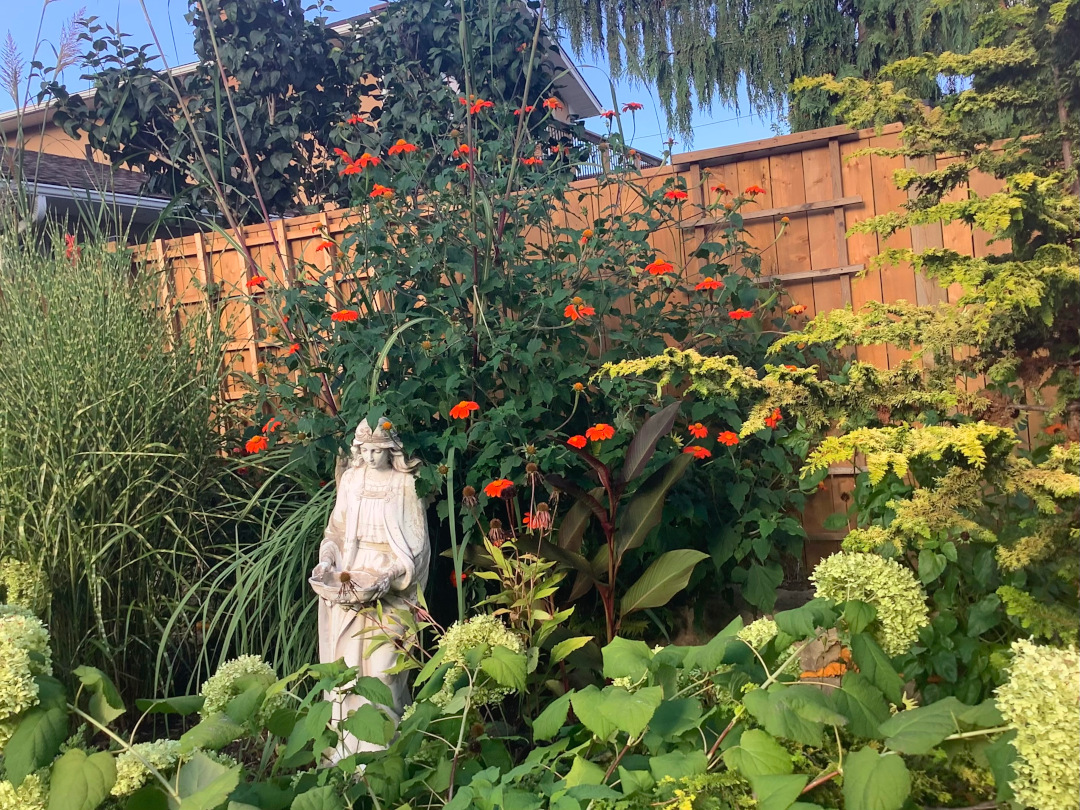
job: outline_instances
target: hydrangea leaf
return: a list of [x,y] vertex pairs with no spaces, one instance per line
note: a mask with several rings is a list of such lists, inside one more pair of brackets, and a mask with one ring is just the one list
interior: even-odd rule
[[653,655],[651,650],[645,642],[617,637],[602,649],[603,659],[603,674],[605,678],[613,679],[623,677],[628,677],[634,682],[640,681],[647,673]]
[[534,740],[548,740],[554,737],[566,722],[572,693],[568,692],[550,702],[533,722],[533,732]]
[[[339,795],[341,791],[338,787],[331,785],[326,785],[308,790],[294,798],[289,810],[344,810],[344,806]],[[229,809],[232,810],[232,802]]]
[[844,764],[843,796],[847,807],[862,810],[900,810],[905,804],[911,790],[911,779],[903,759],[898,754],[882,755],[872,748],[863,748],[845,757]]
[[860,672],[875,686],[879,689],[892,704],[901,705],[903,683],[899,675],[893,667],[889,659],[871,636],[865,633],[852,635],[851,643],[852,657]]
[[68,736],[68,713],[64,708],[35,706],[24,714],[14,732],[3,749],[4,763],[7,780],[15,787],[20,786],[27,775],[51,762]]
[[756,776],[750,779],[751,785],[757,798],[757,807],[761,810],[788,810],[801,794],[810,778],[804,774],[795,774],[787,775],[776,774]]
[[771,774],[792,774],[794,767],[790,753],[779,744],[771,735],[759,729],[750,729],[742,734],[737,745],[724,751],[723,759],[728,768],[738,770],[744,777],[749,778]]
[[526,682],[526,659],[523,653],[513,651],[503,646],[494,646],[491,651],[491,655],[482,659],[479,667],[500,685],[513,690],[524,690]]
[[48,810],[94,810],[107,798],[116,778],[115,759],[108,752],[99,752],[88,756],[82,749],[71,749],[58,759],[51,772]]
[[833,699],[838,710],[848,718],[848,729],[854,734],[862,738],[880,739],[881,735],[879,729],[880,725],[890,717],[889,709],[880,690],[875,687],[865,676],[860,673],[849,671],[842,676],[841,689],[833,692]]
[[908,754],[928,754],[949,735],[959,731],[958,717],[970,708],[951,696],[926,706],[899,712],[880,725],[880,731],[885,737],[885,744],[893,750]]
[[214,761],[201,752],[196,752],[178,770],[176,778],[176,792],[181,797],[177,810],[212,810],[222,804],[239,784],[241,766],[237,765],[230,767]]
[[183,734],[180,738],[182,753],[187,754],[197,749],[218,750],[245,735],[245,728],[223,713],[215,713],[206,718]]

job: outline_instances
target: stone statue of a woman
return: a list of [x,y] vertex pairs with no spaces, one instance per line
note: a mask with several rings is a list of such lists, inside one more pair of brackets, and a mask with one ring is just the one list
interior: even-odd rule
[[[372,645],[372,637],[406,633],[403,617],[426,584],[431,557],[424,506],[415,491],[413,472],[420,462],[406,459],[396,435],[380,426],[373,431],[365,420],[356,430],[349,459],[338,481],[335,505],[319,550],[319,561],[311,575],[310,584],[320,597],[318,615],[321,662],[328,663],[341,659],[364,675],[379,678],[391,689],[394,705],[383,707],[399,715],[409,700],[406,673],[388,673],[399,655],[392,644]],[[345,690],[331,696],[335,704],[335,725],[368,701]],[[357,751],[377,749],[345,732],[335,758]]]

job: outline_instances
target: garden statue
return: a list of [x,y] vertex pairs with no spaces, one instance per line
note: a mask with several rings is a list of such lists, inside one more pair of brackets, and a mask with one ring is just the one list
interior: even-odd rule
[[[373,639],[406,635],[407,615],[426,583],[431,558],[424,505],[416,494],[413,473],[420,461],[406,459],[396,434],[386,422],[374,430],[363,420],[355,431],[350,457],[339,462],[335,505],[320,546],[318,563],[308,581],[319,597],[318,617],[320,662],[329,663],[340,659],[363,675],[378,678],[388,686],[393,696],[393,705],[382,707],[399,717],[409,700],[406,672],[390,673],[399,656],[395,643],[373,644]],[[334,704],[333,723],[338,724],[368,700],[345,689],[328,697]],[[379,749],[344,731],[333,760],[357,751]]]

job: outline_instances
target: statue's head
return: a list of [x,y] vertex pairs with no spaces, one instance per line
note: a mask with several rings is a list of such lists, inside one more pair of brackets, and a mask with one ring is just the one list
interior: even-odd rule
[[376,469],[387,469],[391,467],[401,472],[411,472],[419,463],[406,460],[399,437],[389,421],[383,421],[373,430],[366,420],[362,420],[356,429],[352,445],[352,452],[354,463],[360,464]]

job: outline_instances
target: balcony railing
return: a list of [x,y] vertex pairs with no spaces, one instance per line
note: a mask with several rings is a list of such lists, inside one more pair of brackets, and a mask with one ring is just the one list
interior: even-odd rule
[[661,165],[661,159],[653,155],[634,149],[632,155],[613,151],[606,140],[598,134],[579,128],[575,130],[562,125],[550,124],[547,131],[551,139],[585,150],[585,158],[575,166],[575,175],[577,179],[587,179],[600,176],[612,170],[632,166],[637,169],[655,168]]

